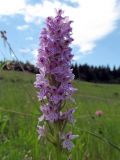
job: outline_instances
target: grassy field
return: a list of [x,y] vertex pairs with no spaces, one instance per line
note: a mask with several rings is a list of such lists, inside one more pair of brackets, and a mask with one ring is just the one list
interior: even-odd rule
[[[47,145],[42,142],[40,143],[37,136],[36,130],[37,122],[39,115],[39,107],[40,105],[36,97],[36,90],[33,86],[33,82],[35,81],[35,75],[28,73],[17,72],[7,71],[1,71],[0,74],[0,160],[49,160],[51,154],[51,160],[55,160],[54,152],[54,148],[51,147],[51,145]],[[120,85],[106,84],[98,84],[76,81],[73,84],[78,90],[74,96],[76,100],[75,106],[77,109],[75,114],[76,120],[76,124],[71,129],[74,133],[79,134],[79,138],[74,141],[76,145],[71,154],[72,156],[72,160],[120,160]],[[96,110],[102,110],[104,114],[100,118],[95,115]]]

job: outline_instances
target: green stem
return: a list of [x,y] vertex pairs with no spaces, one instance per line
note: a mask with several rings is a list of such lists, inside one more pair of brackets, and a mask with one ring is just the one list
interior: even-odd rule
[[61,142],[59,133],[60,131],[60,124],[58,124],[60,123],[56,124],[56,145],[57,143],[56,148],[56,152],[57,160],[62,160],[62,155]]
[[62,160],[62,153],[59,147],[58,148],[57,146],[56,151],[57,160]]

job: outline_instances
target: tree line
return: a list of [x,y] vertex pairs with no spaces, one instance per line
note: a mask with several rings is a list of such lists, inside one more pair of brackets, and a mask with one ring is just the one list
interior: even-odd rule
[[87,82],[103,83],[120,83],[120,67],[116,68],[115,65],[112,70],[109,66],[91,66],[87,64],[82,65],[80,64],[81,65],[74,64],[76,65],[72,65],[71,67],[73,70],[74,76],[75,74],[75,79],[89,81]]
[[[120,83],[120,67],[116,68],[115,65],[112,70],[109,66],[91,66],[87,64],[82,64],[84,65],[78,64],[72,64],[71,67],[75,76],[75,79],[80,80],[91,82],[100,83]],[[0,65],[3,70],[9,70],[22,71],[34,73],[38,73],[38,69],[32,64],[29,62],[23,63],[25,62],[15,61],[2,61],[1,60]]]

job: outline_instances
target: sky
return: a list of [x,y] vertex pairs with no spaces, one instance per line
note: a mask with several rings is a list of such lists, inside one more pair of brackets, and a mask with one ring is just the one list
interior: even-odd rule
[[[36,60],[37,51],[39,46],[39,38],[41,29],[45,26],[45,18],[49,16],[55,16],[55,8],[58,9],[60,8],[64,10],[64,15],[69,17],[70,20],[73,20],[72,26],[73,30],[73,35],[74,41],[71,46],[73,50],[72,51],[73,55],[74,53],[73,63],[83,64],[87,63],[87,64],[96,66],[101,65],[107,66],[108,65],[111,67],[116,66],[116,67],[120,66],[120,0],[0,0],[0,30],[7,30],[7,37],[15,53],[19,60],[25,61],[29,61],[35,64]],[[0,59],[6,59],[8,60],[16,58],[12,55],[11,56],[8,49],[0,38]]]

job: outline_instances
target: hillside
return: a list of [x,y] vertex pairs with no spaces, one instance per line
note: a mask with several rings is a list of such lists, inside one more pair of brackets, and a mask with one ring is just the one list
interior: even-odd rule
[[[80,135],[79,139],[75,141],[76,146],[73,151],[73,155],[75,158],[75,160],[120,160],[120,152],[118,147],[120,146],[120,89],[120,85],[106,84],[101,84],[89,83],[75,80],[73,84],[78,90],[74,95],[76,102],[75,106],[77,107],[75,115],[76,119],[76,123],[72,129],[76,133]],[[35,78],[34,74],[20,72],[6,71],[1,71],[0,74],[0,160],[27,160],[31,157],[33,158],[30,160],[37,160],[44,157],[45,153],[43,145],[40,147],[37,137],[36,128],[37,124],[37,120],[39,116],[39,103],[36,97],[36,90],[33,85]],[[96,110],[102,110],[103,114],[100,118],[95,115]],[[48,145],[48,153],[51,148]],[[97,135],[96,138],[93,134]],[[55,152],[52,149],[51,152]],[[73,105],[68,103],[70,106]]]

